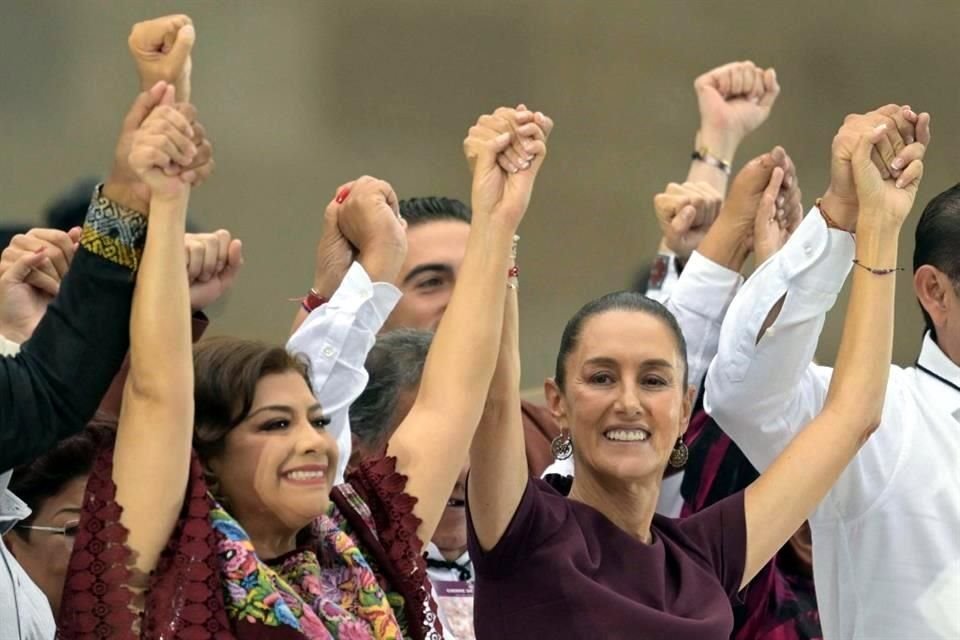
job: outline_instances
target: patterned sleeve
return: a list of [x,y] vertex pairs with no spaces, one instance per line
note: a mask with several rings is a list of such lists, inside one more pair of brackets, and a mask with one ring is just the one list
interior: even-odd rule
[[416,533],[421,521],[412,511],[417,499],[405,492],[407,477],[396,471],[396,457],[384,457],[363,463],[348,475],[347,483],[335,489],[332,495],[333,500],[350,521],[365,547],[374,555],[373,559],[389,580],[393,590],[403,596],[411,637],[442,640],[443,634],[427,576],[422,544]]
[[122,206],[105,197],[102,193],[103,184],[97,186],[85,219],[80,243],[82,248],[93,254],[134,271],[138,268],[146,238],[147,218],[139,212]]
[[60,440],[80,430],[92,416],[120,366],[129,346],[129,319],[134,285],[133,270],[138,266],[146,231],[146,219],[140,214],[123,208],[102,196],[98,188],[88,211],[81,244],[62,283],[60,292],[48,308],[30,340],[24,343],[18,357],[0,357],[0,471],[28,462]]

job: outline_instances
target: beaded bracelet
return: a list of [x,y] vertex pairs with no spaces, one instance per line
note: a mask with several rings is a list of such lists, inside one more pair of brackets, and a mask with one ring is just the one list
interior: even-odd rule
[[852,261],[854,265],[858,266],[867,271],[875,275],[887,275],[899,271],[903,271],[904,269],[899,267],[882,269],[876,269],[865,265],[858,260],[854,258]]
[[822,207],[822,198],[817,198],[814,205],[817,207],[825,221],[828,228],[831,228],[847,232],[855,241],[855,236],[854,232],[842,227],[836,223]]

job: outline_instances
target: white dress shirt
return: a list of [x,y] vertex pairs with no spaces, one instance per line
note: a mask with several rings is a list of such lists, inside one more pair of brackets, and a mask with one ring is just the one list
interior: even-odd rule
[[[54,619],[46,596],[31,579],[8,550],[0,539],[0,640],[53,640],[56,631]],[[17,523],[30,515],[30,509],[7,489],[12,471],[0,472],[0,537],[6,535]],[[12,357],[19,353],[20,345],[0,335],[0,356]]]
[[[48,601],[45,595],[31,579],[8,550],[4,542],[0,539],[0,640],[53,640],[56,633],[54,618]],[[0,473],[0,536],[7,534],[19,521],[29,516],[30,512],[29,508],[13,494],[7,490],[12,472]]]
[[[920,602],[935,583],[951,584],[949,573],[960,555],[960,392],[916,368],[891,366],[881,426],[868,440],[811,518],[815,585],[825,640],[932,640],[957,637],[931,621]],[[802,223],[785,247],[756,271],[732,304],[722,328],[719,351],[706,380],[705,408],[759,470],[765,470],[794,436],[823,408],[833,369],[811,364],[826,312],[831,308],[852,266],[854,245],[849,233],[828,229],[816,209]],[[920,365],[959,385],[960,370],[927,335],[918,360]],[[775,322],[757,344],[757,335],[771,307],[786,294],[783,307]],[[953,615],[960,617],[960,601],[956,601]]]
[[[695,251],[678,279],[665,278],[660,289],[647,291],[647,296],[662,303],[676,318],[687,344],[688,382],[698,388],[717,349],[722,323],[727,310],[742,283],[741,275],[714,262]],[[672,517],[678,517],[683,503],[680,493],[682,474],[676,474],[664,480],[656,512]],[[566,460],[559,460],[550,465],[542,474],[574,475],[573,457]]]
[[314,393],[330,423],[327,429],[337,441],[339,453],[335,484],[341,484],[352,447],[348,411],[349,407],[365,388],[369,377],[364,367],[365,359],[375,343],[377,333],[401,297],[399,289],[388,283],[373,283],[361,265],[354,261],[339,287],[329,301],[311,312],[287,343],[287,351],[307,357],[310,364],[310,375]]

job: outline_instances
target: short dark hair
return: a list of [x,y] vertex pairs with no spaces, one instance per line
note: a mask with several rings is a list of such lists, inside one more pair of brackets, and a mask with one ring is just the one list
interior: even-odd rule
[[403,391],[419,385],[426,359],[433,336],[433,332],[411,329],[399,329],[379,336],[364,365],[370,377],[367,386],[350,408],[351,431],[358,441],[369,448],[375,448],[385,443],[389,438],[399,395]]
[[[922,265],[930,265],[947,275],[953,283],[956,289],[960,292],[960,183],[934,197],[926,206],[917,224],[915,235],[915,246],[913,258],[913,268],[915,273]],[[927,329],[936,337],[935,329],[929,315],[921,304],[921,309]]]
[[410,227],[429,222],[451,220],[460,221],[470,224],[472,213],[468,205],[458,199],[436,196],[416,197],[399,201],[399,211]]
[[311,389],[308,363],[301,357],[291,354],[284,348],[253,340],[222,336],[202,340],[194,347],[194,393],[195,411],[193,444],[202,462],[223,453],[227,434],[248,416],[252,406],[258,382],[267,375],[291,372],[301,375]]
[[[103,449],[111,445],[115,439],[116,419],[112,416],[98,413],[92,421],[81,431],[57,443],[55,447],[28,463],[15,468],[8,488],[33,511],[21,524],[29,525],[47,500],[62,491],[66,484],[76,478],[86,476],[91,473],[97,454]],[[22,539],[29,540],[30,531],[25,529],[14,529]]]
[[684,391],[688,384],[687,346],[683,335],[674,315],[659,302],[633,291],[619,291],[604,295],[585,304],[567,323],[563,333],[557,358],[554,379],[559,388],[564,390],[565,380],[565,365],[567,357],[577,346],[583,327],[590,318],[609,311],[634,311],[644,313],[659,319],[668,327],[674,336],[683,366],[683,385]]

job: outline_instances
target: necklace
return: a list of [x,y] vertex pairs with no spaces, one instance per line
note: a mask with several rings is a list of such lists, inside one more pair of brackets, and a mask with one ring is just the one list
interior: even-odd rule
[[958,392],[960,392],[960,386],[953,382],[926,368],[918,363],[915,364],[916,368]]

